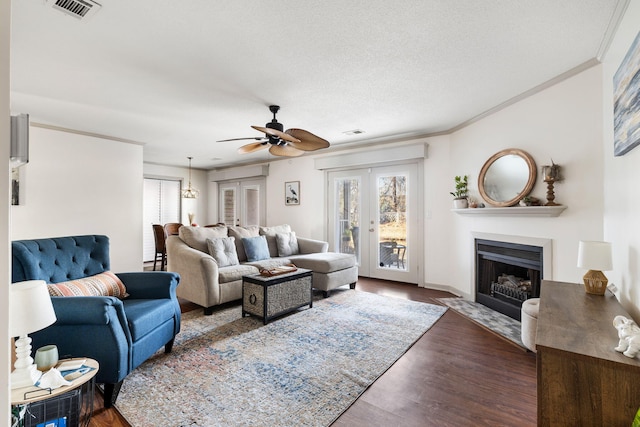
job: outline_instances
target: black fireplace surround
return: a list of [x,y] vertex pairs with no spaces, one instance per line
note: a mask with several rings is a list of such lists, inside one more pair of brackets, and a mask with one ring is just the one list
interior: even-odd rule
[[[543,247],[480,239],[475,239],[476,275],[476,302],[480,303],[517,320],[521,320],[521,306],[526,299],[539,297],[541,280],[543,276]],[[521,279],[526,286],[515,286],[504,278]],[[504,285],[498,282],[505,281]]]

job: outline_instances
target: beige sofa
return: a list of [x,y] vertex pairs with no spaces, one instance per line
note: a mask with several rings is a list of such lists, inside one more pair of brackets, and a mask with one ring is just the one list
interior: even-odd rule
[[[353,289],[357,280],[358,271],[354,255],[328,252],[328,242],[295,236],[288,224],[272,227],[242,227],[234,226],[200,227],[182,226],[178,236],[167,236],[167,270],[179,273],[181,277],[181,284],[177,291],[178,296],[204,307],[206,314],[211,314],[215,306],[242,298],[242,276],[257,273],[262,269],[268,269],[291,263],[301,268],[313,270],[313,287],[323,291],[326,298],[332,289],[348,284]],[[256,253],[254,243],[265,251]]]

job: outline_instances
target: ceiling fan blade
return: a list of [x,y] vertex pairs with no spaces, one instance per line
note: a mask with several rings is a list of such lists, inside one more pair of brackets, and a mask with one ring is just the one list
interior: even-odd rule
[[296,157],[304,154],[304,151],[295,148],[290,145],[271,145],[269,149],[270,153],[277,156],[292,157]]
[[238,153],[242,154],[246,154],[254,152],[264,148],[268,145],[266,142],[256,142],[258,143],[253,143],[245,145],[241,146],[243,147],[238,148]]
[[317,136],[307,131],[302,129],[292,128],[293,129],[288,129],[285,133],[299,140],[301,142],[291,143],[294,147],[300,150],[308,151],[312,151],[329,147],[330,143],[324,139]]
[[293,143],[299,143],[300,141],[295,137],[275,129],[265,127],[255,126],[250,126],[253,128],[268,135],[279,138],[285,141]]
[[215,141],[218,142],[226,142],[230,141],[247,140],[253,140],[260,141],[266,138],[264,137],[247,137],[245,138],[236,138],[221,140]]

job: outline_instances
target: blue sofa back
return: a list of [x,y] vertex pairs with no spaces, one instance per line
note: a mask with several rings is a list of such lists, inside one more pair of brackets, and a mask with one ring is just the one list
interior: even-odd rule
[[75,236],[12,241],[12,283],[28,280],[43,280],[49,283],[55,283],[78,279],[98,274],[110,270],[109,247],[109,237],[102,235],[85,235],[81,236]]

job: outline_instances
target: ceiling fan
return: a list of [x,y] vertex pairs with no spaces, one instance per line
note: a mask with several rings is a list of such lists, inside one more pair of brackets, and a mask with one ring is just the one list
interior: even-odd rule
[[330,143],[324,139],[317,136],[303,129],[292,128],[285,131],[283,125],[276,120],[276,113],[279,111],[280,107],[276,105],[270,105],[269,109],[273,114],[273,119],[263,127],[259,126],[250,126],[254,129],[264,133],[266,136],[258,137],[236,138],[217,141],[220,142],[243,140],[255,140],[256,142],[245,145],[239,148],[238,152],[242,154],[251,153],[259,150],[268,147],[271,154],[278,156],[294,157],[302,155],[306,151],[312,151],[329,147]]

